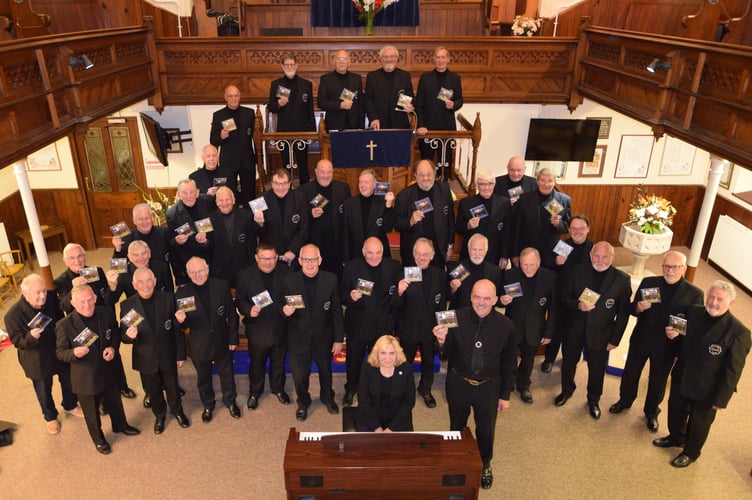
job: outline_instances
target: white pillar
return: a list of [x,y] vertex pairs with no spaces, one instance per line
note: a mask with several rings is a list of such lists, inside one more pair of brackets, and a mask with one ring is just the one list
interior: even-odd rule
[[[34,247],[40,268],[49,268],[49,260],[36,209],[26,170],[24,166],[23,162],[16,162],[13,167],[14,172],[24,208]],[[32,259],[30,254],[27,258]]]
[[716,196],[718,191],[719,185],[724,169],[729,168],[729,162],[711,154],[710,161],[710,168],[708,180],[703,201],[697,223],[688,258],[688,266],[692,268],[696,268],[699,262],[701,252],[705,239]]

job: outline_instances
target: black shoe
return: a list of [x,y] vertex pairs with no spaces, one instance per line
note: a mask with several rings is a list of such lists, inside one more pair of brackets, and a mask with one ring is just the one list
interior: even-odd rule
[[111,453],[111,449],[109,444],[104,440],[101,441],[95,444],[96,450],[100,453],[106,455]]
[[657,415],[647,415],[646,418],[646,426],[649,431],[654,433],[658,431],[659,426],[657,418]]
[[428,393],[422,394],[423,399],[425,404],[428,408],[435,408],[437,403],[435,399],[429,391]]
[[621,400],[619,400],[609,408],[609,412],[613,414],[617,414],[622,412],[623,410],[631,408],[631,404],[627,404]]
[[684,441],[671,435],[669,435],[662,438],[658,438],[653,440],[652,442],[654,446],[662,448],[677,447],[684,447],[685,444]]
[[347,391],[343,398],[343,402],[342,403],[344,407],[348,407],[352,406],[354,397],[354,393]]
[[329,414],[339,414],[339,408],[335,401],[329,401],[331,402],[326,402],[324,403],[326,407]]
[[548,373],[552,372],[553,362],[548,361],[544,361],[541,366],[541,371],[544,373]]
[[165,421],[164,417],[161,418],[157,417],[154,424],[154,433],[156,434],[160,434],[164,431]]
[[562,406],[571,398],[571,394],[567,394],[562,392],[556,397],[554,402],[555,406]]
[[696,460],[683,453],[681,453],[672,460],[671,463],[672,466],[678,468],[682,468],[686,467]]
[[228,408],[231,417],[237,419],[241,417],[241,412],[239,408],[236,404],[232,403],[234,404],[229,405]]
[[136,397],[136,393],[131,389],[129,387],[125,387],[120,390],[121,395],[126,398],[131,399],[135,398]]
[[485,467],[482,469],[481,484],[481,489],[491,489],[493,482],[493,473],[491,467]]
[[178,384],[178,395],[182,397],[186,395],[186,391],[180,386]]
[[519,392],[518,390],[521,399],[524,403],[531,404],[533,403],[533,398],[531,392],[528,390],[520,390]]
[[281,404],[286,405],[290,404],[291,400],[289,396],[285,391],[282,391],[275,394],[278,400]]
[[144,396],[143,401],[142,403],[144,408],[148,409],[151,408],[151,400],[149,395],[148,394]]
[[109,413],[107,411],[102,404],[100,404],[97,410],[100,416],[105,416]]
[[247,408],[253,410],[257,409],[259,403],[258,401],[258,397],[254,395],[250,395],[247,402]]
[[207,423],[211,421],[213,417],[213,409],[209,408],[204,408],[204,409],[202,413],[202,422]]
[[126,434],[124,435],[130,436],[134,436],[140,434],[140,430],[128,424],[126,424],[124,428],[115,432]]
[[307,420],[308,412],[307,408],[303,408],[299,407],[296,411],[296,419],[299,421],[303,421]]
[[175,417],[178,423],[182,428],[186,428],[190,427],[190,422],[186,415],[182,412],[176,415],[175,416]]
[[589,411],[590,416],[594,419],[599,419],[601,415],[601,411],[599,406],[598,403],[588,403]]

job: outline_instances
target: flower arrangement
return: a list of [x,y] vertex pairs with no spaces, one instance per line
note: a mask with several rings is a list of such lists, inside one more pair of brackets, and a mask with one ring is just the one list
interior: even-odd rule
[[672,225],[674,215],[676,214],[676,209],[672,206],[671,202],[660,196],[646,194],[642,185],[640,185],[636,196],[630,206],[628,223],[637,226],[642,233],[651,234],[656,234],[663,233],[666,229]]
[[358,19],[361,21],[365,21],[365,35],[373,35],[373,20],[376,14],[389,6],[398,2],[400,0],[352,0],[355,7],[358,12]]
[[511,29],[513,36],[526,36],[531,37],[541,28],[541,20],[520,16],[516,16]]
[[156,200],[151,194],[147,192],[139,186],[136,186],[140,192],[145,203],[149,205],[157,221],[164,221],[165,219],[167,209],[172,205],[169,198],[166,194],[155,188]]

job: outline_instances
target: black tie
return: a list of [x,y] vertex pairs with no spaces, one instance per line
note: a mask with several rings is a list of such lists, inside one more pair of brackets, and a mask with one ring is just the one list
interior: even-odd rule
[[478,375],[483,369],[483,354],[482,343],[479,339],[480,332],[482,324],[482,320],[479,320],[479,324],[475,333],[475,338],[474,342],[470,368],[472,375]]

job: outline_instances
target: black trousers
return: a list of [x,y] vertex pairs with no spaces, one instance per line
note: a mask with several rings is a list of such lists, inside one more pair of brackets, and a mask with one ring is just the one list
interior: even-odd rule
[[[302,141],[295,141],[292,146],[294,163],[297,165],[297,169],[290,169],[290,157],[287,143],[282,142],[281,145],[280,151],[282,158],[282,166],[289,169],[292,178],[294,178],[294,172],[297,170],[299,178],[299,183],[301,186],[309,181],[310,178],[308,170],[308,145],[303,143]],[[297,146],[302,145],[302,150]]]
[[[176,415],[183,412],[181,396],[178,391],[178,383],[177,368],[175,364],[171,369],[169,368],[165,369],[161,368],[156,372],[151,374],[140,373],[142,385],[150,399],[152,411],[156,418],[165,419],[168,404],[172,414]],[[167,394],[166,401],[162,391]]]
[[474,386],[449,369],[446,376],[446,394],[449,406],[450,422],[450,431],[460,431],[466,426],[471,407],[473,410],[476,427],[475,431],[479,450],[484,467],[489,466],[493,456],[493,448],[501,382],[498,376],[490,379],[481,385]]
[[358,390],[361,373],[362,361],[370,352],[376,339],[365,339],[356,334],[348,333],[347,337],[346,352],[346,380],[345,389],[347,393],[356,394]]
[[234,377],[232,351],[228,350],[222,350],[214,360],[206,361],[199,361],[192,359],[195,368],[197,373],[197,386],[202,404],[205,408],[211,409],[215,409],[215,395],[213,386],[212,371],[212,362],[216,367],[220,381],[224,404],[229,407],[231,404],[235,404],[237,395]]
[[111,421],[113,432],[120,432],[128,425],[125,416],[121,398],[119,385],[109,385],[102,393],[91,395],[78,394],[79,403],[82,409],[89,434],[95,444],[105,440],[101,427],[101,418],[98,412],[98,408],[100,404],[104,404],[108,411]]
[[[58,414],[52,394],[52,388],[54,375],[39,379],[32,379],[32,383],[45,420],[50,421],[57,419]],[[62,393],[62,405],[65,410],[72,410],[77,406],[78,400],[71,387],[70,365],[66,363],[61,363],[57,373]]]
[[251,344],[249,347],[250,365],[249,370],[249,382],[250,394],[258,397],[264,392],[265,372],[266,361],[269,360],[269,384],[272,393],[276,394],[284,391],[286,382],[285,365],[286,345],[263,347],[259,347]]
[[606,366],[608,358],[608,352],[605,348],[602,350],[595,350],[589,349],[581,343],[574,344],[564,341],[562,347],[563,361],[561,375],[562,392],[569,395],[573,394],[576,388],[575,380],[576,366],[580,359],[581,353],[584,348],[587,359],[588,372],[587,395],[587,400],[589,404],[598,404],[602,393]]
[[670,435],[686,442],[683,452],[691,458],[696,459],[700,456],[702,448],[707,440],[711,426],[716,416],[717,410],[713,409],[712,403],[705,401],[693,400],[685,397],[680,393],[681,377],[677,372],[680,370],[673,369],[672,379],[668,405],[668,426]]
[[516,368],[516,387],[518,391],[530,390],[531,382],[531,374],[533,369],[534,359],[539,347],[538,345],[531,346],[527,344],[528,343],[524,341],[519,344],[520,358],[518,366]]
[[[548,362],[553,363],[556,361],[562,341],[560,334],[554,333],[552,340],[545,347],[544,362]],[[559,329],[555,329],[556,333]]]
[[309,386],[312,361],[316,363],[319,375],[320,387],[320,398],[323,403],[334,402],[334,393],[332,383],[332,358],[331,347],[328,348],[317,346],[306,352],[300,353],[290,352],[290,363],[297,399],[298,408],[308,408],[311,403],[311,397],[309,391]]
[[417,386],[417,392],[422,395],[430,394],[434,378],[434,369],[435,347],[433,335],[431,333],[431,338],[424,336],[417,341],[406,336],[399,336],[400,342],[408,362],[413,364],[418,348],[420,348],[421,356],[421,375],[420,380]]
[[673,356],[664,354],[658,355],[651,354],[648,349],[634,343],[630,343],[628,354],[620,385],[620,400],[631,405],[637,396],[640,377],[646,362],[650,360],[649,367],[648,389],[643,409],[646,416],[656,416],[660,411],[659,406],[664,398],[669,375],[673,364]]

